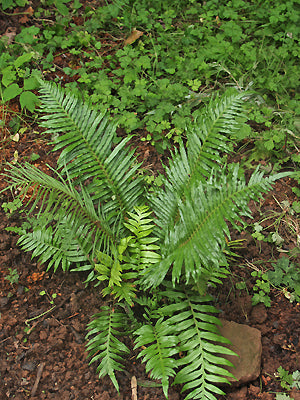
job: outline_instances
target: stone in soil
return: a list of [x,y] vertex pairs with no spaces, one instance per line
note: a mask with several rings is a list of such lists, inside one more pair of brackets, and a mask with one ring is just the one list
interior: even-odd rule
[[231,345],[226,345],[240,357],[224,355],[223,357],[229,360],[235,367],[228,368],[228,371],[234,375],[236,379],[228,378],[229,382],[235,386],[240,386],[248,382],[254,381],[259,376],[261,367],[261,356],[262,352],[261,333],[258,329],[250,327],[246,325],[236,323],[232,321],[221,320],[222,325],[219,329],[222,336],[230,340]]

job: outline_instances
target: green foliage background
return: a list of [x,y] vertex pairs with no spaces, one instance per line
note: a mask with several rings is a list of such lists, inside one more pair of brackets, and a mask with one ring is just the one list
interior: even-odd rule
[[[120,117],[120,123],[128,133],[146,128],[148,134],[144,134],[143,140],[150,140],[160,152],[168,147],[171,139],[178,141],[179,137],[184,135],[186,124],[202,104],[207,102],[214,90],[223,90],[227,85],[245,89],[250,86],[259,96],[249,107],[249,119],[254,122],[235,134],[235,139],[239,141],[246,139],[256,144],[252,159],[293,157],[293,161],[299,162],[293,144],[299,135],[299,20],[299,2],[291,0],[281,3],[274,1],[246,1],[240,0],[226,1],[146,1],[120,0],[104,4],[96,8],[82,5],[79,1],[62,1],[44,0],[36,10],[34,15],[41,23],[25,27],[16,36],[12,44],[7,45],[5,36],[0,39],[1,50],[0,65],[2,96],[6,101],[21,94],[21,108],[33,111],[37,99],[27,90],[34,89],[35,84],[30,78],[33,69],[41,69],[46,76],[67,82],[66,86],[97,104],[103,104],[114,115]],[[144,34],[130,45],[124,45],[124,40],[135,28]],[[55,63],[58,56],[69,58],[66,66],[61,67]],[[20,55],[25,58],[20,66]]]

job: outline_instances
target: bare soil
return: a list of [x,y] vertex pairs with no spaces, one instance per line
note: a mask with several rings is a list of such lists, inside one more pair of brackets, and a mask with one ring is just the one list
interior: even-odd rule
[[[125,361],[125,372],[117,374],[121,390],[119,395],[108,378],[98,379],[95,365],[89,365],[84,343],[86,328],[91,316],[99,310],[104,301],[98,289],[90,286],[85,288],[83,274],[46,271],[46,266],[40,264],[27,253],[23,252],[17,245],[18,235],[4,228],[21,225],[22,217],[19,213],[5,214],[1,206],[0,211],[0,363],[0,399],[75,399],[132,400],[132,376],[138,380],[138,400],[161,400],[165,398],[160,387],[151,387],[152,383],[145,372],[144,365],[135,360],[135,350]],[[242,248],[236,251],[241,256],[232,263],[230,276],[216,292],[216,303],[222,311],[220,317],[255,327],[261,331],[263,347],[261,377],[243,388],[225,388],[227,394],[219,399],[275,399],[275,393],[283,391],[275,374],[279,365],[291,372],[299,369],[299,304],[289,302],[282,291],[274,288],[271,292],[272,305],[268,309],[262,304],[252,306],[251,297],[254,280],[250,273],[256,268],[265,270],[271,268],[270,261],[278,258],[297,247],[296,239],[283,221],[279,227],[279,233],[284,239],[284,244],[279,250],[272,243],[256,242],[252,237],[250,228],[236,235],[231,239],[244,239]],[[47,164],[55,166],[57,154],[51,152],[50,138],[32,133],[24,133],[18,142],[10,140],[10,136],[3,131],[3,139],[0,164],[2,173],[8,162],[12,162],[16,150],[21,163],[35,153],[41,157],[32,163],[45,171],[49,170]],[[296,199],[292,189],[296,182],[286,178],[274,185],[274,190],[266,195],[259,204],[251,204],[254,219],[250,222],[257,221],[270,210],[281,212],[280,202],[287,200],[291,203]],[[144,142],[139,142],[138,156],[148,170],[161,170],[161,156],[156,153],[153,147]],[[171,387],[169,400],[179,400],[185,398],[178,387]],[[9,268],[17,270],[19,277],[18,282],[12,284],[6,279],[9,274]],[[2,192],[0,199],[1,204],[12,199],[10,192]],[[247,290],[237,290],[236,282],[246,282]],[[0,190],[6,187],[3,178],[0,183]],[[299,399],[299,393],[294,392],[294,399]],[[299,254],[295,261],[299,264]],[[132,348],[132,343],[126,343]]]
[[[86,326],[92,316],[104,303],[98,289],[83,284],[85,278],[84,274],[46,271],[46,266],[38,263],[36,259],[31,259],[31,254],[23,252],[17,245],[18,235],[6,230],[7,227],[21,226],[22,218],[18,212],[6,214],[0,206],[0,400],[9,399],[21,400],[25,399],[88,400],[133,400],[134,376],[137,380],[137,390],[138,400],[163,400],[164,396],[160,387],[153,387],[143,365],[135,360],[136,350],[125,361],[125,371],[117,374],[121,389],[119,395],[107,377],[98,380],[95,365],[89,365],[84,342]],[[252,288],[255,282],[250,273],[256,268],[264,270],[271,268],[271,261],[275,261],[290,251],[294,251],[294,261],[300,266],[299,247],[296,235],[292,233],[283,219],[279,226],[279,233],[285,241],[279,250],[273,243],[256,242],[251,235],[251,227],[239,234],[234,234],[233,239],[245,239],[241,249],[236,250],[241,257],[232,263],[230,276],[215,293],[216,303],[222,311],[220,317],[257,328],[262,332],[262,367],[260,377],[242,388],[225,388],[226,394],[218,399],[253,399],[274,400],[276,392],[284,392],[275,374],[279,365],[291,372],[299,369],[299,303],[290,303],[282,291],[273,288],[271,292],[272,307],[266,308],[262,303],[253,307],[251,303]],[[44,135],[35,134],[32,127],[19,137],[18,141],[11,140],[10,131],[5,127],[0,133],[0,174],[9,162],[30,160],[33,153],[40,157],[32,163],[45,171],[49,171],[48,165],[55,166],[57,155],[51,152],[50,138]],[[271,211],[283,212],[280,203],[287,200],[291,204],[296,198],[292,190],[297,182],[286,178],[276,184],[271,192],[258,204],[251,204],[254,222]],[[161,161],[166,161],[165,156],[158,155],[151,145],[136,140],[138,158],[149,171],[162,171]],[[17,16],[1,16],[0,23],[1,35],[9,28],[20,30],[21,18]],[[8,125],[12,112],[19,112],[18,104],[11,104],[9,109],[0,108],[0,116]],[[180,393],[180,387],[171,387],[169,395],[169,400],[182,400],[185,396]],[[7,279],[10,268],[18,272],[18,282],[11,284]],[[2,192],[0,196],[0,205],[12,199],[11,192]],[[237,290],[236,283],[245,282],[247,289]],[[295,400],[300,400],[300,392],[295,390],[291,394]],[[0,191],[7,186],[2,177],[0,181]],[[55,63],[63,68],[62,60],[58,58]],[[295,217],[295,223],[299,234],[299,220]],[[270,226],[274,219],[267,222]],[[133,343],[127,343],[133,349]]]

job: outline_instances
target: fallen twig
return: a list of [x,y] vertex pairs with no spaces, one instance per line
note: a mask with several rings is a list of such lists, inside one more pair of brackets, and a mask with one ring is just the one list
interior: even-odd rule
[[135,376],[132,376],[131,381],[132,398],[132,400],[136,400],[138,399],[137,396],[137,380]]
[[37,376],[35,382],[31,391],[31,397],[34,397],[36,393],[40,379],[41,379],[42,373],[45,366],[45,362],[39,364],[37,372]]

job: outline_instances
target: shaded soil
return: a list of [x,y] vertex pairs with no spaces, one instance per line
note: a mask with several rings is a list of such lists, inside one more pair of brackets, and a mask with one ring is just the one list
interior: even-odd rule
[[[21,225],[22,219],[18,212],[5,214],[1,206],[0,211],[0,363],[0,399],[75,399],[132,400],[132,377],[137,379],[139,400],[164,400],[162,390],[158,387],[153,387],[143,365],[136,361],[134,350],[125,361],[126,371],[117,374],[121,390],[119,396],[108,378],[98,379],[95,365],[89,366],[84,344],[85,328],[91,316],[99,310],[103,302],[98,290],[84,285],[85,276],[77,273],[64,273],[59,271],[54,275],[27,253],[23,252],[17,245],[18,235],[5,229]],[[254,280],[250,275],[254,268],[266,270],[272,267],[270,263],[290,251],[295,253],[294,261],[299,265],[299,244],[283,219],[278,229],[284,240],[283,246],[278,250],[274,244],[263,242],[257,243],[252,237],[249,230],[237,235],[232,239],[244,239],[242,248],[237,251],[241,257],[232,263],[230,276],[215,293],[216,303],[222,311],[221,317],[255,327],[261,331],[263,348],[261,376],[243,388],[225,388],[227,394],[218,399],[275,399],[275,392],[283,392],[278,380],[274,376],[279,366],[291,372],[299,369],[299,304],[289,302],[282,291],[274,288],[271,292],[272,306],[268,309],[262,304],[252,306],[251,297]],[[51,152],[50,138],[30,133],[24,134],[18,141],[12,141],[8,133],[2,132],[2,147],[0,165],[3,172],[6,163],[14,160],[17,150],[19,161],[30,160],[33,153],[40,156],[33,163],[44,170],[50,170],[46,164],[54,166],[57,155]],[[292,189],[296,182],[286,178],[274,185],[274,190],[264,197],[259,204],[251,204],[255,222],[272,210],[282,214],[281,201],[288,200],[290,205],[295,199]],[[135,142],[139,147],[137,152],[146,170],[156,171],[161,169],[161,157],[145,142]],[[170,389],[169,400],[179,400],[184,398],[178,386]],[[14,283],[9,281],[9,268],[18,272],[18,280]],[[13,199],[8,191],[0,195],[0,203]],[[244,281],[247,289],[239,290],[235,285]],[[5,187],[5,181],[1,179],[0,190]],[[299,394],[294,391],[294,399],[299,399]],[[133,348],[133,344],[129,342],[128,346]],[[294,222],[298,223],[296,216]]]

